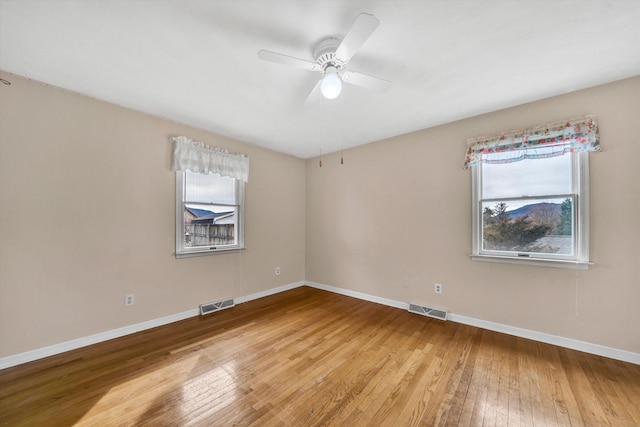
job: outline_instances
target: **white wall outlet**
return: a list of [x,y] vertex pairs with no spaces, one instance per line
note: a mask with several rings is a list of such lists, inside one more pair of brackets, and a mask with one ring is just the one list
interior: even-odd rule
[[275,275],[279,275],[281,274],[281,270],[280,267],[275,267]]
[[435,293],[440,294],[442,293],[443,284],[436,283],[434,289]]
[[129,294],[125,295],[125,306],[130,306],[134,305],[135,301],[135,299],[134,294]]

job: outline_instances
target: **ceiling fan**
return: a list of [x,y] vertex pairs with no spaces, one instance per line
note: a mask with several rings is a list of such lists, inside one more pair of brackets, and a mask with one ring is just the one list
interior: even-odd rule
[[392,82],[381,78],[348,69],[348,63],[358,50],[372,34],[379,24],[379,20],[371,14],[362,13],[358,16],[350,29],[343,39],[328,37],[319,42],[314,51],[314,61],[294,57],[262,49],[258,53],[258,57],[263,60],[296,67],[311,71],[323,73],[323,77],[318,81],[305,102],[305,106],[310,105],[318,101],[321,95],[328,99],[334,99],[340,95],[342,88],[342,82],[384,93],[392,87]]

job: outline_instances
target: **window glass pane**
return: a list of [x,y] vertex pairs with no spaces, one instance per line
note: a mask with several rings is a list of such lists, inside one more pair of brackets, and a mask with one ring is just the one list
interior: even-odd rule
[[212,174],[205,175],[187,172],[176,172],[176,258],[205,255],[244,248],[243,223],[243,199],[244,183],[235,179]]
[[207,175],[189,172],[185,172],[185,201],[192,202],[218,203],[225,204],[235,204],[236,200],[235,191],[236,187],[234,178],[226,177],[222,177],[216,174],[209,174]]
[[216,246],[237,244],[237,231],[238,207],[200,204],[185,204],[184,213],[184,247]]
[[482,202],[481,206],[482,218],[482,250],[489,251],[515,252],[519,254],[533,253],[538,254],[574,255],[574,247],[573,225],[574,217],[574,198],[546,198],[523,200],[515,200],[505,199],[501,201]]
[[571,154],[543,159],[528,159],[512,163],[496,164],[482,164],[482,185],[483,199],[492,199],[508,197],[537,196],[572,193]]

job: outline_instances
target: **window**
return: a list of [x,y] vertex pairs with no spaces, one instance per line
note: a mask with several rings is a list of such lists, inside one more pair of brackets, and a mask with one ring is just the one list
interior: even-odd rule
[[[588,151],[599,150],[595,120],[589,116],[589,120],[584,119],[539,127],[535,129],[493,137],[483,137],[470,140],[466,166],[472,166],[472,215],[473,219],[472,256],[473,260],[510,262],[574,268],[587,268],[589,263],[588,247],[588,184],[589,180]],[[586,144],[587,138],[582,137],[593,127],[593,140],[589,150]]]
[[243,197],[244,183],[240,180],[211,173],[207,174],[194,173],[189,171],[182,172],[178,171],[176,175],[176,195],[177,199],[176,222],[176,255],[199,255],[243,248]]
[[249,173],[249,158],[241,154],[230,154],[225,150],[205,145],[181,136],[171,138],[174,145],[172,168],[176,173],[176,257],[182,257],[212,254],[244,248],[244,189]]

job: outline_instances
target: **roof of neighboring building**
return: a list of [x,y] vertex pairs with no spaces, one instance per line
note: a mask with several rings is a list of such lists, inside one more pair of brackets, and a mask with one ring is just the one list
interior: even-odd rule
[[208,210],[202,209],[193,208],[187,207],[185,205],[185,209],[191,213],[196,217],[198,218],[203,216],[212,214],[213,212]]
[[231,217],[236,214],[234,211],[220,212],[213,212],[208,210],[200,209],[185,207],[185,209],[192,213],[196,217],[190,222],[197,224],[211,223],[215,223],[219,220],[226,218]]

